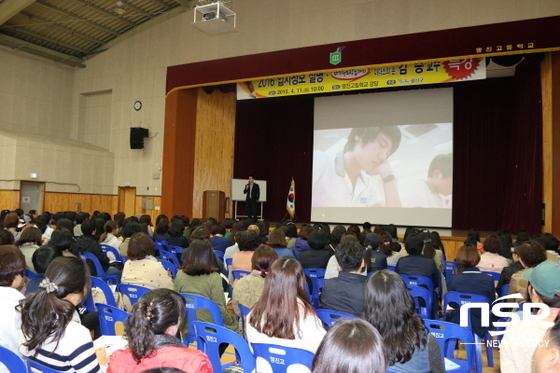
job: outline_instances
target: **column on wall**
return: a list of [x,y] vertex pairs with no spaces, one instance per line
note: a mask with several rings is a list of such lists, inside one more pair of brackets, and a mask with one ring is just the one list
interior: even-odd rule
[[554,100],[554,97],[560,95],[560,52],[548,53],[542,64],[541,69],[542,102],[543,110],[543,202],[545,205],[545,217],[544,221],[543,232],[549,232],[559,236],[560,232],[560,193],[553,193],[560,188],[560,145],[560,103],[559,99]]
[[164,144],[162,174],[162,213],[171,216],[177,214],[185,214],[191,217],[202,217],[202,197],[204,190],[221,190],[226,192],[226,196],[231,196],[231,181],[233,174],[233,160],[236,96],[234,92],[224,93],[218,90],[208,93],[198,87],[170,92],[166,99]]

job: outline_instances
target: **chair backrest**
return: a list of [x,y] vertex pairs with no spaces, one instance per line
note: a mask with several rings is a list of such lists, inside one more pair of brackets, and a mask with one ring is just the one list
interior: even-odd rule
[[120,254],[119,250],[113,247],[114,246],[100,244],[99,246],[102,251],[107,255],[108,251],[109,252],[113,253],[117,261],[123,262],[123,259]]
[[[477,354],[474,333],[469,329],[449,322],[434,320],[424,320],[425,324],[429,331],[437,340],[439,344],[442,356],[460,366],[452,372],[463,373],[477,372]],[[466,354],[466,360],[458,359],[453,356],[456,349],[458,342],[460,342],[459,346],[465,350]]]
[[141,286],[120,283],[117,287],[117,291],[126,296],[129,300],[131,305],[135,304],[142,296],[151,290],[149,288]]
[[115,298],[113,292],[110,287],[103,279],[98,277],[92,276],[91,279],[91,284],[92,288],[98,288],[102,291],[104,295],[106,300],[106,304],[112,306],[116,307],[117,306]]
[[158,259],[158,263],[159,261],[165,269],[169,270],[173,279],[175,279],[176,276],[178,271],[178,267],[176,265],[169,261],[165,259]]
[[486,271],[482,271],[482,273],[489,275],[493,278],[494,281],[499,281],[501,274],[501,273]]
[[154,242],[158,244],[160,244],[166,247],[168,246],[168,241],[164,239],[156,239],[158,238],[154,239]]
[[79,255],[82,260],[87,263],[87,260],[91,260],[95,268],[97,277],[104,277],[105,273],[98,258],[93,254],[88,252],[79,252]]
[[174,254],[164,250],[160,250],[159,254],[161,258],[165,259],[165,260],[169,261],[175,265],[179,268],[181,265],[178,259],[177,258],[176,254]]
[[222,259],[223,262],[224,255],[225,253],[219,250],[214,250],[214,252],[218,258]]
[[408,287],[410,293],[414,301],[417,314],[424,319],[428,319],[432,318],[432,304],[430,300],[430,296],[429,292],[426,288],[419,286],[409,284]]
[[357,318],[356,316],[349,314],[343,312],[325,309],[317,309],[316,311],[318,316],[325,325],[329,327],[333,326],[338,320],[343,319],[353,319]]
[[[444,320],[446,320],[448,313],[444,311],[450,306],[455,309],[459,309],[462,305],[473,302],[480,303],[488,303],[490,306],[490,302],[487,297],[482,295],[450,291],[445,294],[443,300]],[[470,311],[468,314],[468,325],[471,329],[471,322]]]
[[414,275],[400,274],[400,276],[404,279],[407,284],[411,285],[420,286],[425,288],[429,291],[430,295],[430,303],[432,302],[433,298],[431,298],[435,296],[434,287],[434,285],[432,281],[429,277],[418,275]]
[[252,273],[250,271],[238,270],[233,270],[232,273],[234,280],[237,280],[250,274]]
[[317,293],[319,294],[321,293],[325,283],[328,279],[322,278],[318,278],[315,284],[317,288]]
[[[268,363],[272,369],[272,373],[286,373],[291,365],[298,364],[305,365],[310,371],[314,355],[312,352],[296,348],[285,347],[271,344],[251,343],[257,361],[257,365],[264,363]],[[270,371],[270,369],[266,369],[266,371]]]
[[0,363],[5,365],[9,372],[18,373],[26,373],[27,371],[26,365],[18,355],[10,350],[4,347],[0,346]]
[[193,324],[197,320],[197,310],[204,309],[209,312],[213,320],[213,324],[224,326],[224,323],[219,306],[215,302],[208,298],[198,295],[186,293],[179,294],[185,298],[186,306],[186,313],[188,329],[188,336],[187,343],[190,343],[196,340],[196,336]]
[[304,273],[311,279],[312,285],[311,294],[310,299],[313,306],[317,309],[319,306],[319,290],[317,280],[321,278],[324,278],[326,270],[321,268],[304,268]]
[[449,284],[449,282],[453,273],[454,270],[458,269],[459,266],[458,265],[455,261],[445,261],[444,264],[444,271],[446,279],[446,283]]
[[179,246],[169,245],[167,245],[167,251],[176,255],[176,257],[178,253],[180,257],[184,250],[185,249]]
[[246,319],[248,314],[250,313],[251,309],[241,304],[238,304],[241,314],[242,328],[244,336],[246,337]]
[[127,312],[120,309],[119,308],[104,304],[96,303],[96,306],[98,310],[101,333],[103,335],[122,335],[117,333],[116,324],[118,322],[126,324],[129,315]]
[[232,262],[233,258],[229,258],[225,259],[225,262],[228,267],[231,266],[232,266]]
[[28,269],[25,269],[24,274],[24,276],[28,278],[28,279],[32,279],[35,275],[35,272],[32,271]]
[[509,293],[509,289],[510,285],[508,284],[504,284],[500,289],[500,297],[502,297],[508,294]]
[[197,321],[193,323],[195,334],[197,338],[197,348],[207,354],[213,367],[213,372],[221,372],[232,364],[221,365],[219,344],[229,344],[234,347],[238,364],[243,368],[243,372],[250,373],[255,370],[255,358],[249,347],[245,339],[238,334],[222,326],[203,322]]
[[163,251],[167,251],[167,244],[165,244],[165,245],[160,242],[155,241],[154,243],[154,247],[161,257],[161,252]]
[[388,265],[387,268],[389,270],[396,271],[396,266]]

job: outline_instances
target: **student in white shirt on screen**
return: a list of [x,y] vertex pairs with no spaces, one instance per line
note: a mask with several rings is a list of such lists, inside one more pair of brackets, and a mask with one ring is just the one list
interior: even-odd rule
[[[313,188],[312,207],[363,207],[376,206],[401,207],[401,202],[397,188],[397,184],[390,164],[386,159],[398,149],[401,139],[401,132],[397,126],[385,126],[383,127],[353,128],[350,133],[343,153],[333,156],[321,151],[314,151]],[[374,180],[370,177],[376,175],[382,178],[385,200],[376,188]]]
[[447,154],[440,154],[434,157],[430,164],[428,171],[428,176],[426,180],[420,180],[403,186],[407,191],[406,193],[402,192],[403,198],[403,207],[443,208],[451,208],[453,156],[451,152]]

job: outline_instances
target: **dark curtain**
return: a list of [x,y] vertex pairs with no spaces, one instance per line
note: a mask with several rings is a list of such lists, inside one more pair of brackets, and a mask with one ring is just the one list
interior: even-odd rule
[[[507,229],[515,233],[521,229],[526,229],[533,233],[540,232],[542,191],[542,124],[539,61],[526,60],[516,68],[516,77],[491,79],[451,84],[454,89],[454,158],[453,229],[477,228],[483,230]],[[313,96],[297,96],[295,97],[238,101],[237,108],[234,171],[234,178],[245,178],[251,175],[258,179],[267,179],[268,200],[265,204],[264,215],[269,221],[280,221],[285,215],[286,198],[292,175],[296,182],[296,212],[299,222],[310,222],[313,131]]]

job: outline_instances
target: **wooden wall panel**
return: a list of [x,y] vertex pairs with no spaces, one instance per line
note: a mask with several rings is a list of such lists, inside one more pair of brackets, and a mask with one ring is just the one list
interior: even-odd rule
[[12,211],[19,208],[20,192],[19,190],[0,190],[0,210],[8,209]]
[[161,206],[161,196],[136,196],[135,207],[135,215],[142,215],[146,214],[151,216],[152,222],[155,226],[156,217],[161,213],[161,210],[148,210],[142,211],[142,198],[144,197],[153,198],[154,200],[154,207],[157,206]]
[[450,237],[441,237],[441,240],[445,250],[446,258],[449,262],[455,259],[459,248],[462,246],[465,238],[463,237],[458,238]]
[[[192,217],[202,217],[203,207],[203,191],[208,190],[220,190],[225,192],[226,197],[231,197],[231,181],[233,174],[234,140],[235,130],[236,92],[223,93],[217,90],[210,94],[205,93],[202,89],[198,89],[197,112],[197,127],[195,145],[193,202],[193,210]],[[231,207],[226,215],[231,217]]]
[[103,212],[107,212],[113,215],[117,212],[117,195],[111,195],[87,194],[69,193],[45,192],[44,197],[44,210],[53,213],[60,211],[75,211],[75,203],[81,203],[81,211],[92,213],[93,211],[98,210]]

